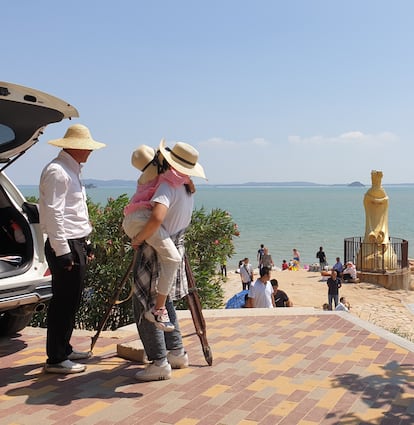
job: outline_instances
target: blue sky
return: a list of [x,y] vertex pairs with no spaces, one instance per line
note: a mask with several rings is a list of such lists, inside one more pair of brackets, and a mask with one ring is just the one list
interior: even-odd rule
[[[83,171],[83,178],[136,180],[139,172],[130,165],[131,152],[142,143],[156,147],[163,136],[171,147],[175,141],[185,141],[197,147],[210,184],[260,182],[309,181],[319,183],[347,183],[357,180],[369,184],[371,169],[383,170],[383,183],[414,182],[413,154],[414,124],[414,47],[414,1],[352,0],[342,1],[328,0],[262,0],[156,1],[127,0],[115,2],[75,0],[68,2],[19,0],[3,5],[0,32],[2,41],[1,80],[36,88],[67,100],[78,109],[81,118],[74,120],[88,126],[94,138],[107,144],[107,148],[93,153]],[[19,184],[36,184],[42,168],[58,151],[46,141],[63,135],[70,121],[48,126],[40,142],[6,172]]]

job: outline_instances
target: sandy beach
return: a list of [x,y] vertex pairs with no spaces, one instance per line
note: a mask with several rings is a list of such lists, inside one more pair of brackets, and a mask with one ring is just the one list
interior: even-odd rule
[[[340,289],[340,296],[345,296],[351,305],[350,313],[373,324],[395,333],[410,340],[414,340],[414,330],[413,326],[414,312],[414,291],[397,290],[391,291],[374,284],[362,282],[358,283],[344,283]],[[278,280],[280,289],[284,290],[292,301],[294,307],[311,307],[322,310],[322,305],[327,302],[327,288],[326,281],[322,281],[322,277],[319,272],[311,272],[301,269],[297,271],[272,271],[272,277]],[[234,295],[242,290],[240,275],[234,270],[229,270],[227,274],[227,280],[223,286],[226,301]],[[258,270],[255,268],[255,278],[258,278]]]

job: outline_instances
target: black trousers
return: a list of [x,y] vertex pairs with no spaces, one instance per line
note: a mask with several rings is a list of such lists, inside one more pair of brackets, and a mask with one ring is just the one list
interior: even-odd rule
[[85,238],[68,240],[75,264],[70,271],[66,270],[59,265],[56,260],[56,256],[48,240],[45,242],[45,252],[47,261],[52,274],[52,290],[53,296],[49,303],[47,317],[47,340],[46,345],[47,363],[52,364],[64,361],[72,351],[72,347],[70,341],[75,324],[75,316],[78,311],[84,287],[87,257],[86,252],[86,243]]

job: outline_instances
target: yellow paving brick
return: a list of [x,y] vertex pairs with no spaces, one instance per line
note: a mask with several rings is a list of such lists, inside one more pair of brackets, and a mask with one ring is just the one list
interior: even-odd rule
[[293,333],[293,337],[298,338],[303,338],[311,336],[316,337],[318,337],[322,335],[324,331],[322,330],[314,330],[312,331],[299,331],[294,334]]
[[89,416],[110,406],[111,404],[106,402],[100,401],[96,401],[98,402],[93,403],[86,407],[75,412],[74,413],[75,415],[85,417]]
[[312,380],[314,379],[306,380],[304,383],[307,385],[305,386],[316,388],[318,387],[326,389],[331,389],[332,387],[332,383],[330,378],[325,378],[327,379],[319,380]]
[[229,350],[225,352],[220,352],[214,353],[214,357],[217,359],[220,358],[224,358],[226,359],[231,358],[240,354],[240,351],[238,350]]
[[335,333],[328,336],[330,337],[328,338],[324,341],[325,344],[330,345],[335,345],[342,340],[345,336],[345,334],[338,332]]
[[[358,354],[358,357],[356,357],[355,352],[350,355],[336,354],[329,359],[329,362],[334,363],[341,364],[345,362],[350,360],[350,358],[360,358],[363,357],[361,354]],[[355,357],[353,357],[354,355]]]
[[276,370],[280,370],[284,371],[289,369],[290,368],[295,366],[295,365],[303,360],[305,356],[305,354],[293,354],[289,356],[289,357],[275,365],[273,365],[273,369]]
[[309,316],[303,323],[309,324],[313,324],[318,322],[319,318],[318,318],[315,316]]
[[271,359],[267,359],[261,358],[256,360],[250,363],[254,371],[261,374],[264,374],[271,370],[274,370],[274,364],[271,363]]
[[332,406],[336,405],[337,401],[348,391],[344,388],[333,388],[326,394],[317,402],[316,406],[329,409],[333,407]]
[[214,385],[203,393],[201,394],[208,397],[214,397],[225,392],[226,391],[232,387],[225,385]]
[[374,359],[379,355],[379,351],[372,350],[372,348],[368,346],[361,345],[355,349],[354,354],[354,355],[368,359]]
[[186,418],[184,418],[175,423],[177,424],[175,425],[195,425],[200,422],[198,419]]
[[386,346],[386,348],[391,349],[392,349],[396,352],[394,353],[402,354],[406,354],[408,352],[407,349],[404,348],[389,342]]
[[265,340],[263,340],[252,345],[252,351],[259,354],[265,354],[275,350],[275,346],[270,344],[269,343],[269,342]]
[[377,335],[375,334],[369,334],[367,338],[369,339],[378,340],[381,338]]
[[366,367],[366,372],[370,375],[388,376],[389,371],[385,370],[383,365],[379,364],[374,364],[372,363]]
[[275,388],[277,393],[287,395],[291,394],[294,390],[301,389],[301,386],[296,383],[292,385],[291,378],[287,377],[280,376],[276,380],[258,379],[246,388],[248,389],[257,392],[269,387]]
[[37,356],[32,356],[24,357],[13,362],[13,363],[17,365],[24,364],[33,364],[44,363],[46,359],[45,355],[35,355]]
[[412,394],[401,393],[394,399],[393,404],[400,406],[408,407],[409,406],[412,404],[413,400]]
[[297,407],[297,403],[288,401],[285,400],[278,404],[277,407],[273,408],[270,413],[281,416],[285,416],[289,414],[294,409]]
[[387,412],[383,407],[381,408],[372,408],[372,407],[363,412],[358,414],[358,417],[362,420],[360,421],[368,422],[373,425],[379,424],[383,421],[384,416]]
[[303,420],[299,421],[297,425],[313,425],[321,423],[319,421],[317,422],[310,421],[306,420]]
[[281,326],[279,327],[283,328],[290,325],[292,322],[292,320],[282,319],[277,322],[278,326]]
[[239,422],[238,425],[257,425],[258,423],[259,422],[248,420],[243,420]]

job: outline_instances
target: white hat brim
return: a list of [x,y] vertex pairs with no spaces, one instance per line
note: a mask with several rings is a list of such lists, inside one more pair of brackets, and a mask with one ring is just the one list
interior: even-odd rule
[[159,149],[165,159],[168,163],[170,165],[175,169],[181,173],[185,175],[204,178],[207,179],[203,168],[198,162],[190,166],[186,166],[179,162],[175,160],[173,156],[169,150],[167,150],[165,143],[165,139],[163,138],[160,143]]

